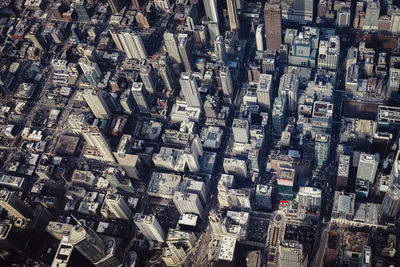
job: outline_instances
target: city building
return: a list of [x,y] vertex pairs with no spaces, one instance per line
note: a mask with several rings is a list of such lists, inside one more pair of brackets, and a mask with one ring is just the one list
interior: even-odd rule
[[350,156],[348,155],[343,155],[343,154],[339,156],[339,162],[337,175],[336,186],[336,190],[339,190],[347,187],[348,180],[349,176],[350,162]]
[[298,35],[294,38],[293,43],[290,48],[289,53],[288,61],[290,65],[305,67],[309,67],[314,68],[317,64],[317,53],[320,35],[319,28],[313,27],[303,26],[302,31],[298,33]]
[[390,186],[386,193],[382,203],[381,208],[379,212],[379,222],[382,223],[393,222],[398,216],[400,209],[400,186],[397,184],[395,184]]
[[109,106],[107,102],[108,95],[106,91],[97,91],[90,89],[85,89],[83,95],[83,97],[91,110],[95,117],[101,119],[112,119],[112,113]]
[[267,210],[271,210],[273,208],[272,205],[272,190],[273,190],[272,186],[268,185],[265,185],[257,184],[255,193],[255,197],[256,203],[258,208]]
[[193,107],[202,108],[203,105],[199,90],[197,86],[196,78],[189,72],[182,72],[179,80],[181,87],[182,92],[188,105],[188,106]]
[[[139,33],[131,30],[122,30],[117,33],[117,36],[114,40],[118,48],[122,48],[123,50],[126,54],[127,58],[132,59],[146,59],[148,56],[146,49],[144,45],[141,37]],[[115,40],[117,37],[118,39],[117,43]],[[120,43],[120,47],[118,47],[119,45]]]
[[229,17],[230,31],[238,31],[239,29],[239,22],[237,5],[237,1],[235,0],[227,0],[228,15]]
[[287,118],[286,111],[286,99],[282,97],[275,97],[272,112],[272,126],[273,130],[277,133],[281,133],[285,128],[286,126],[286,116]]
[[320,40],[319,47],[318,64],[318,68],[326,69],[331,70],[336,70],[338,66],[340,54],[340,40],[339,36],[335,35],[330,35],[328,41],[322,40]]
[[379,163],[380,158],[379,154],[375,154],[375,155],[371,154],[361,153],[358,165],[357,174],[357,179],[365,180],[370,182],[372,184],[374,183],[377,170]]
[[101,70],[100,69],[96,63],[91,61],[87,58],[81,57],[78,62],[81,69],[90,85],[90,87],[94,88],[97,86],[100,81],[102,74]]
[[235,176],[235,178],[239,180],[243,180],[247,179],[248,176],[247,165],[246,161],[232,158],[224,158],[223,165],[224,172],[227,174],[231,174]]
[[97,159],[102,161],[111,162],[116,162],[110,145],[108,140],[101,129],[96,126],[90,126],[84,125],[80,132],[86,141],[86,145],[84,155],[86,158],[90,158]]
[[232,129],[235,143],[236,142],[241,143],[245,143],[245,144],[249,143],[250,137],[250,133],[249,129],[250,129],[249,125],[249,121],[245,119],[234,119],[232,125]]
[[179,50],[178,49],[178,41],[176,36],[174,33],[166,31],[163,36],[164,38],[164,44],[169,57],[176,63],[180,63],[182,62]]
[[332,218],[340,220],[352,220],[354,216],[355,212],[355,193],[350,193],[335,191],[334,200],[332,208]]
[[294,195],[295,177],[296,173],[294,169],[280,167],[276,178],[278,186],[278,195],[280,200],[288,201],[293,199]]
[[111,217],[126,220],[132,220],[133,216],[132,212],[122,195],[118,194],[107,193],[104,200],[101,210],[101,215],[102,213],[103,217],[107,218]]
[[225,41],[223,36],[219,35],[220,36],[217,36],[214,42],[214,51],[216,58],[217,61],[227,62],[227,56],[226,52]]
[[307,266],[308,262],[308,256],[304,250],[302,244],[295,241],[285,241],[281,241],[281,242],[279,246],[279,267],[294,266],[303,267]]
[[379,20],[380,9],[380,5],[379,1],[369,1],[365,4],[367,4],[365,14],[365,18],[364,23],[362,29],[365,30],[369,30],[373,31],[374,30],[378,30]]
[[270,111],[272,106],[272,98],[273,92],[272,79],[272,75],[270,74],[260,74],[256,92],[257,94],[257,101],[261,111]]
[[298,101],[297,97],[299,86],[299,78],[296,72],[292,71],[290,72],[285,74],[281,76],[278,93],[280,97],[282,97],[286,103],[285,104],[286,107],[289,112],[293,113],[297,111],[297,105]]
[[218,22],[218,15],[217,4],[217,0],[204,0],[203,3],[206,15],[211,21]]
[[145,62],[142,62],[140,65],[140,76],[145,88],[149,94],[154,94],[157,90],[158,81],[157,80],[157,76],[152,66],[149,64]]
[[126,1],[124,0],[109,0],[107,1],[110,7],[113,14],[118,14],[121,10],[125,4]]
[[202,217],[204,213],[204,209],[199,196],[198,195],[193,193],[176,191],[174,194],[173,201],[180,214],[182,215],[186,213],[190,213],[198,215]]
[[0,191],[0,206],[4,209],[11,215],[18,218],[25,220],[29,219],[32,215],[32,211],[30,207],[28,207],[15,193],[3,189],[3,190]]
[[321,134],[317,134],[315,137],[315,151],[314,149],[315,163],[319,166],[321,166],[327,164],[329,159],[330,149],[330,145],[331,141],[330,139],[330,135]]
[[192,55],[193,49],[193,44],[192,40],[191,35],[190,35],[186,33],[179,33],[177,37],[177,46],[181,60],[182,63],[185,71],[189,72],[193,71],[194,60]]
[[265,32],[266,38],[266,48],[271,49],[279,50],[282,42],[282,38],[281,17],[281,11],[279,1],[270,1],[265,4],[264,11]]
[[133,145],[133,139],[131,135],[123,135],[121,138],[119,143],[117,147],[117,151],[113,153],[116,159],[121,167],[130,178],[141,179],[143,175],[143,164],[141,160],[138,155],[131,154],[131,149]]
[[158,67],[159,72],[164,84],[165,88],[172,93],[173,92],[174,92],[177,87],[177,82],[174,75],[172,67],[172,63],[170,59],[170,57],[165,56],[161,56],[158,62],[159,68]]
[[130,87],[131,87],[130,90],[137,105],[140,113],[149,114],[151,106],[150,101],[151,101],[151,97],[148,92],[145,88],[144,84],[141,82],[133,82]]
[[164,242],[166,237],[166,236],[160,225],[158,221],[154,215],[145,215],[140,213],[136,213],[134,216],[133,220],[135,224],[146,239],[150,241]]
[[307,209],[317,209],[317,210],[321,208],[322,195],[322,191],[320,189],[311,187],[300,187],[299,189],[298,196],[297,194],[299,205]]
[[85,7],[86,5],[85,0],[75,0],[72,2],[72,6],[73,6],[76,13],[80,22],[90,22],[90,18]]

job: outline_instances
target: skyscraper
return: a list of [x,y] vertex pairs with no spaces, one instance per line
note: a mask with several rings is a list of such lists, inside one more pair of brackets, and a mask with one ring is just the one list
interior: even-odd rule
[[227,0],[227,6],[229,18],[230,28],[231,31],[235,31],[239,30],[239,22],[237,9],[237,5],[236,0]]
[[133,82],[131,86],[131,92],[138,107],[139,107],[139,111],[142,113],[150,113],[150,97],[144,87],[144,84],[140,82]]
[[193,49],[192,41],[189,35],[190,34],[182,33],[178,35],[178,48],[179,52],[182,62],[184,68],[186,72],[190,72],[193,70],[193,66],[194,62],[192,53]]
[[231,74],[229,67],[225,66],[221,66],[220,71],[219,71],[222,87],[223,92],[225,99],[228,99],[230,104],[233,100],[234,95],[234,91],[233,84]]
[[161,56],[158,62],[159,68],[159,72],[162,79],[165,87],[168,91],[173,92],[177,86],[177,83],[171,65],[170,58],[167,56]]
[[122,51],[125,49],[122,46],[119,36],[118,30],[116,29],[114,25],[110,25],[110,27],[108,28],[112,38],[118,50]]
[[102,73],[100,69],[96,63],[91,61],[87,58],[81,57],[78,62],[81,69],[89,83],[92,88],[96,87],[99,82],[102,75]]
[[265,30],[266,36],[266,45],[268,49],[272,49],[279,50],[282,39],[281,16],[281,12],[280,8],[279,1],[270,0],[269,2],[265,4],[264,11]]
[[34,25],[33,25],[26,37],[31,40],[31,41],[34,45],[34,46],[40,50],[44,50],[46,47],[46,43],[40,33],[44,30],[42,30],[40,29],[40,25],[36,24]]
[[143,83],[145,87],[149,94],[154,94],[157,90],[157,77],[155,72],[152,66],[146,62],[142,62],[140,66],[140,76]]
[[180,63],[182,62],[178,48],[178,44],[177,37],[171,32],[166,32],[168,31],[164,32],[164,44],[169,57],[171,57],[175,62],[176,63]]
[[321,166],[327,163],[329,158],[330,148],[330,135],[321,134],[317,134],[315,138],[315,148],[314,152],[315,156],[315,163],[319,166]]
[[379,221],[382,223],[393,222],[393,218],[394,219],[398,216],[400,209],[400,185],[396,184],[390,186],[386,194],[382,203],[380,212],[379,213]]
[[286,107],[289,112],[293,113],[297,112],[297,94],[299,86],[299,78],[296,72],[292,71],[281,76],[278,93],[286,102]]
[[259,80],[256,92],[257,94],[257,100],[261,110],[264,111],[268,111],[271,109],[272,103],[271,104],[272,98],[272,93],[273,88],[272,83],[272,75],[270,74],[260,74]]
[[138,155],[131,154],[131,149],[133,145],[132,143],[133,139],[131,135],[123,135],[121,138],[119,143],[117,147],[117,150],[114,155],[120,166],[130,178],[141,179],[143,175],[143,165]]
[[264,50],[264,26],[261,24],[260,23],[257,27],[256,32],[256,47],[258,52],[263,52]]
[[106,91],[96,91],[92,89],[85,89],[83,94],[83,98],[84,98],[95,117],[101,119],[111,119],[112,117],[112,113],[106,101],[106,99],[108,96]]
[[214,49],[217,60],[220,61],[226,62],[227,57],[226,52],[225,42],[223,36],[219,35],[221,36],[217,36],[214,43]]
[[197,194],[185,192],[175,191],[173,199],[173,201],[177,209],[181,215],[188,213],[199,215],[201,217],[202,217],[204,213],[204,209],[199,196]]
[[76,249],[83,255],[92,263],[95,264],[100,261],[105,257],[106,246],[103,239],[97,234],[94,230],[80,222],[70,231],[69,237],[69,241],[74,247]]
[[94,126],[82,125],[81,133],[85,139],[87,144],[86,149],[85,157],[94,158],[108,162],[116,162],[112,152],[111,147],[107,139],[103,133],[98,127]]
[[90,18],[85,7],[85,5],[86,5],[84,0],[75,0],[72,2],[72,6],[73,6],[78,17],[79,21],[84,22],[90,22]]
[[[107,193],[104,200],[103,205],[113,216],[114,217],[121,219],[127,220],[131,220],[133,216],[132,212],[130,208],[124,199],[121,194],[115,194]],[[106,205],[107,207],[104,206]]]
[[217,4],[217,0],[204,0],[203,3],[205,10],[206,15],[211,21],[218,22],[218,15]]
[[272,112],[272,126],[273,130],[277,133],[280,133],[285,129],[286,125],[286,104],[285,100],[281,97],[275,97]]
[[[146,59],[148,55],[146,49],[144,45],[141,37],[138,32],[137,32],[130,30],[123,30],[118,33],[119,43],[120,41],[121,46],[129,59],[135,58],[136,59]],[[116,42],[117,46],[118,48],[118,44]]]
[[380,158],[379,154],[375,154],[375,155],[371,154],[361,153],[360,158],[358,165],[357,174],[356,178],[358,179],[365,180],[369,181],[372,185],[374,183],[377,170],[379,163]]
[[10,215],[26,220],[32,216],[32,210],[17,196],[13,192],[5,190],[1,190],[0,193],[0,205],[3,209],[7,210]]
[[158,221],[157,220],[154,215],[145,215],[140,213],[136,213],[134,216],[134,222],[146,239],[150,241],[164,242],[166,236]]
[[181,86],[182,92],[188,105],[188,106],[202,108],[202,101],[199,90],[198,89],[196,80],[194,76],[189,72],[183,72],[180,79],[179,80]]
[[126,0],[108,0],[108,3],[111,8],[112,13],[114,13],[115,14],[120,12],[124,5]]
[[322,192],[320,189],[311,187],[301,187],[299,188],[298,199],[299,205],[307,209],[319,209],[321,208]]

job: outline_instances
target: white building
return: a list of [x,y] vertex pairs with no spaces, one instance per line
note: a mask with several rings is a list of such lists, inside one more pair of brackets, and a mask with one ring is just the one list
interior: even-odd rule
[[272,82],[272,75],[270,74],[260,74],[259,81],[256,92],[257,94],[258,105],[259,105],[261,110],[266,111],[270,110],[272,106],[272,89],[273,91]]
[[198,89],[196,80],[194,76],[189,72],[183,72],[180,79],[179,79],[182,91],[182,92],[189,107],[193,107],[202,108],[203,104],[202,103],[201,97]]
[[256,47],[258,52],[263,52],[264,50],[264,41],[263,43],[264,37],[264,28],[263,24],[259,24],[257,27],[256,32]]
[[131,220],[133,215],[131,210],[130,208],[124,199],[121,194],[114,194],[108,193],[105,197],[101,211],[102,215],[107,218],[110,216],[115,218],[127,220]]
[[223,165],[224,172],[228,174],[231,174],[238,178],[243,179],[247,179],[248,173],[247,169],[247,165],[246,161],[233,158],[224,158]]
[[119,31],[118,36],[119,40],[124,51],[129,59],[146,59],[148,55],[145,47],[141,38],[141,37],[138,32],[135,32],[131,30],[130,30]]
[[279,96],[284,98],[286,102],[286,107],[289,112],[296,112],[297,110],[297,102],[298,104],[297,94],[299,86],[299,78],[296,72],[295,71],[291,71],[291,72],[285,74],[281,77],[279,87]]
[[160,225],[154,215],[145,215],[140,213],[136,213],[133,220],[135,224],[139,229],[146,239],[150,241],[164,242],[166,236]]
[[371,154],[361,153],[358,165],[357,174],[356,178],[359,179],[369,181],[372,185],[374,182],[380,158],[379,154],[375,154],[375,155]]
[[332,70],[336,70],[338,66],[340,54],[340,40],[339,36],[335,35],[330,35],[328,41],[320,40],[319,47],[318,64],[318,68]]
[[90,89],[85,89],[82,96],[87,103],[92,112],[96,118],[103,119],[111,119],[112,117],[112,113],[106,101],[107,96],[107,92],[103,91],[97,91]]
[[235,119],[233,120],[232,129],[233,133],[235,142],[241,143],[245,143],[245,144],[249,143],[250,135],[249,128],[249,124],[248,120],[242,119]]
[[188,213],[196,214],[202,217],[204,213],[204,209],[199,196],[196,194],[192,193],[182,192],[176,191],[173,198],[173,201],[176,207],[181,215]]
[[321,207],[321,195],[322,193],[320,189],[311,187],[300,187],[299,190],[298,197],[299,205],[307,209],[320,209]]

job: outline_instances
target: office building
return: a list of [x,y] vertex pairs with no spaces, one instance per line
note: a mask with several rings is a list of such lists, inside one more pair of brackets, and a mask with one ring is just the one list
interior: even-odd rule
[[125,1],[127,0],[108,0],[108,3],[110,7],[113,14],[117,14],[121,11],[125,4]]
[[162,259],[166,265],[167,266],[178,266],[185,257],[186,255],[186,253],[183,247],[172,245],[169,246],[164,248],[163,248],[161,256]]
[[286,102],[284,98],[280,97],[275,97],[272,112],[272,126],[273,130],[277,133],[281,133],[285,128],[286,126]]
[[218,22],[218,13],[217,4],[217,0],[204,0],[203,3],[206,15],[211,21]]
[[378,30],[379,20],[380,9],[380,5],[379,1],[373,0],[374,1],[369,1],[367,4],[365,15],[365,18],[363,26],[363,30]]
[[[118,33],[118,37],[120,45],[124,52],[125,52],[128,59],[146,59],[148,56],[146,49],[144,45],[141,37],[138,32],[137,32],[130,30],[123,30]],[[116,43],[117,47],[119,46],[117,42]]]
[[97,126],[93,126],[83,125],[80,132],[84,138],[86,142],[85,152],[84,153],[85,157],[90,158],[97,159],[102,161],[111,162],[116,162],[112,152],[111,147],[107,139],[101,129],[100,130]]
[[224,158],[223,165],[224,173],[234,175],[237,180],[243,180],[247,179],[248,174],[247,165],[246,161],[244,160],[235,159],[231,158]]
[[71,231],[69,235],[69,243],[83,255],[87,259],[93,264],[101,261],[106,255],[106,245],[101,237],[91,228],[80,222],[79,221]]
[[92,89],[85,89],[83,95],[83,97],[91,110],[95,117],[101,119],[112,119],[112,113],[106,101],[108,94],[106,91],[96,91]]
[[265,210],[272,210],[272,193],[273,187],[270,185],[265,185],[257,184],[255,193],[255,197],[256,203],[258,208]]
[[374,155],[372,154],[361,153],[358,165],[357,174],[356,178],[359,179],[368,181],[372,184],[374,184],[376,174],[379,163],[380,157],[378,153]]
[[114,25],[110,25],[110,27],[108,29],[113,40],[118,50],[123,51],[124,49],[123,47],[120,39],[118,30],[116,29]]
[[289,51],[289,55],[288,60],[289,64],[302,67],[309,67],[314,68],[317,64],[317,53],[319,42],[320,33],[319,32],[319,28],[315,27],[303,26],[302,31],[298,33],[298,34],[294,39]]
[[166,11],[170,11],[172,6],[172,1],[168,0],[154,0],[154,5],[156,9],[164,12]]
[[134,100],[133,95],[132,95],[130,90],[128,89],[127,89],[123,91],[121,95],[120,100],[119,102],[125,114],[130,115],[132,115],[134,111]]
[[114,155],[120,166],[130,178],[139,179],[143,178],[144,166],[141,160],[138,155],[131,154],[131,149],[133,145],[133,139],[131,135],[123,135],[121,138],[119,143],[117,147],[117,150]]
[[282,38],[281,17],[281,11],[279,3],[273,3],[274,1],[269,2],[265,3],[264,12],[265,31],[266,39],[266,48],[271,49],[279,50],[282,42]]
[[260,23],[257,27],[256,32],[256,48],[258,52],[263,52],[264,50],[264,26],[261,24]]
[[146,239],[150,241],[164,242],[166,237],[165,233],[164,232],[159,223],[154,215],[145,215],[140,213],[136,213],[133,220],[135,224]]
[[398,215],[400,210],[400,185],[396,184],[390,186],[386,193],[382,203],[380,212],[379,213],[379,219],[380,223],[394,222]]
[[140,76],[145,88],[150,95],[154,94],[157,90],[157,85],[158,83],[157,76],[153,68],[149,63],[144,62],[140,64]]
[[210,37],[209,40],[210,40],[210,44],[213,44],[214,41],[217,36],[221,35],[220,32],[218,22],[209,21],[206,23]]
[[336,186],[336,190],[340,190],[347,187],[348,180],[349,176],[350,162],[350,157],[349,155],[345,155],[341,154],[339,158],[339,163],[337,175]]
[[76,44],[80,44],[85,42],[84,36],[83,35],[78,24],[77,23],[73,23],[71,27],[71,32],[75,40]]
[[311,187],[300,187],[299,190],[297,197],[298,197],[298,202],[300,206],[305,208],[308,209],[320,209],[321,207],[322,192],[320,189]]
[[166,242],[168,246],[177,246],[182,247],[186,250],[192,249],[194,246],[197,239],[194,233],[192,232],[188,232],[170,228],[167,234]]
[[40,33],[43,31],[38,24],[34,24],[36,25],[33,25],[26,37],[27,38],[34,44],[34,46],[40,50],[42,50],[46,49],[46,43]]
[[144,84],[140,82],[133,82],[131,86],[131,92],[138,107],[140,113],[149,114],[151,106],[150,102],[151,98],[147,91],[144,87]]
[[178,43],[176,35],[174,33],[166,31],[163,36],[164,38],[164,44],[169,57],[172,59],[173,59],[174,63],[180,63],[182,62],[178,48]]
[[72,2],[72,6],[73,6],[76,13],[80,22],[90,22],[90,18],[85,7],[86,5],[85,0],[75,0]]
[[283,75],[282,76],[280,80],[279,89],[278,93],[280,97],[282,97],[285,102],[285,107],[287,108],[288,112],[292,113],[297,112],[297,104],[298,102],[297,95],[299,87],[299,77],[295,71],[290,71],[290,72]]
[[201,141],[198,135],[196,135],[191,138],[190,138],[186,144],[183,152],[185,157],[187,166],[190,172],[192,172],[197,173],[200,169],[199,156],[203,156],[203,151],[201,143]]
[[337,9],[335,24],[338,27],[348,27],[350,26],[351,16],[351,9],[348,7],[341,7],[338,11]]
[[238,31],[239,29],[239,21],[237,8],[237,4],[236,0],[227,0],[227,6],[229,19],[230,27],[230,31]]
[[392,11],[391,17],[390,28],[390,32],[396,34],[398,34],[400,31],[400,9],[398,8],[396,8],[396,9]]
[[173,199],[173,201],[177,209],[181,215],[185,215],[183,214],[188,213],[199,215],[201,217],[202,217],[204,213],[203,203],[202,205],[200,198],[197,194],[186,192],[175,191]]
[[282,241],[279,246],[279,267],[306,267],[308,263],[308,257],[306,253],[303,248],[303,244],[296,242],[298,241]]
[[336,70],[338,66],[340,54],[340,40],[339,36],[335,35],[330,35],[328,41],[320,40],[319,48],[318,63],[318,68],[332,70]]
[[333,104],[330,103],[325,101],[315,101],[314,103],[311,122],[312,122],[312,134],[314,138],[316,134],[320,133],[323,134],[329,134],[331,130],[332,119],[333,111]]
[[292,200],[294,192],[293,188],[295,184],[295,181],[296,173],[295,169],[289,168],[279,167],[279,171],[277,175],[278,193],[279,199],[282,200]]
[[122,195],[118,194],[107,193],[105,197],[101,211],[102,215],[106,218],[111,217],[120,219],[125,220],[132,220],[133,216],[132,212]]
[[220,213],[213,209],[211,209],[209,213],[209,218],[208,216],[210,227],[211,225],[212,233],[213,235],[222,236],[227,234],[226,223],[226,219],[223,218],[221,213]]
[[11,215],[18,218],[25,220],[29,219],[32,215],[32,211],[30,207],[29,207],[14,193],[10,191],[5,190],[1,190],[0,193],[0,206],[4,209]]
[[272,75],[270,74],[260,74],[259,81],[257,87],[256,94],[257,92],[257,101],[261,111],[270,111],[272,106],[272,102],[271,104],[273,92],[272,79]]
[[315,163],[319,166],[321,166],[327,164],[329,159],[330,149],[330,135],[320,134],[316,134],[315,139],[315,148],[314,153]]
[[400,69],[397,69],[392,67],[389,71],[387,94],[386,99],[388,100],[397,98],[399,94],[400,82]]
[[249,129],[249,124],[248,120],[244,119],[235,119],[233,120],[232,129],[233,133],[235,142],[242,143],[246,144],[249,143],[250,134]]
[[[134,193],[135,189],[132,184],[130,180],[131,179],[126,179],[119,169],[115,167],[107,167],[103,172],[103,177],[109,182],[109,186],[111,187],[118,192],[129,193]],[[118,161],[118,152],[114,152],[114,156]],[[122,167],[123,167],[121,163],[120,165]],[[132,167],[134,167],[133,165],[132,163]]]
[[193,43],[190,35],[185,33],[179,33],[177,37],[177,41],[179,54],[185,71],[188,72],[194,71],[193,70],[194,61],[192,53],[194,49],[193,48]]
[[355,212],[355,193],[349,193],[342,191],[335,191],[334,202],[332,208],[332,217],[333,219],[346,220],[352,220],[354,216]]
[[78,62],[81,69],[90,85],[91,88],[95,88],[98,84],[102,75],[102,73],[100,69],[96,63],[91,61],[87,58],[81,57]]
[[60,242],[51,266],[51,267],[64,266],[66,267],[70,265],[69,261],[71,257],[73,250],[73,246],[69,243],[68,238],[68,236],[63,236],[63,237]]
[[165,88],[170,92],[174,92],[176,87],[177,87],[177,82],[174,75],[172,67],[172,63],[169,57],[165,56],[161,56],[158,62],[159,68],[158,67],[159,72],[164,84]]
[[224,37],[220,35],[218,36],[217,36],[214,42],[214,50],[217,61],[219,61],[226,62],[227,58]]
[[190,72],[182,72],[179,80],[181,87],[182,92],[188,105],[188,106],[193,107],[202,108],[203,105],[199,90],[198,89],[196,79]]
[[233,101],[234,95],[234,89],[231,74],[229,67],[225,66],[222,66],[219,71],[222,87],[224,98],[228,100],[227,102],[230,103]]

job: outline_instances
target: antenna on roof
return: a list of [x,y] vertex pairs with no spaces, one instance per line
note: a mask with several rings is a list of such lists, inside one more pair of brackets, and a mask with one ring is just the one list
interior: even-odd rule
[[71,214],[71,216],[77,223],[78,224],[83,227],[84,226],[75,216]]

